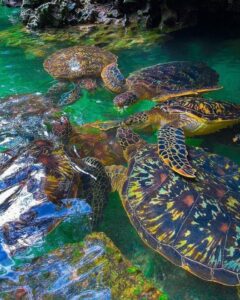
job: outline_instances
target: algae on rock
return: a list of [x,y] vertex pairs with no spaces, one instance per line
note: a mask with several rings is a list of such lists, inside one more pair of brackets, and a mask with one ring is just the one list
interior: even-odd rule
[[157,42],[162,42],[166,40],[167,36],[160,33],[157,29],[146,31],[148,30],[141,30],[134,26],[129,26],[127,29],[120,26],[94,25],[84,25],[70,26],[64,29],[49,29],[42,32],[34,33],[29,32],[22,26],[18,24],[11,27],[0,32],[0,43],[9,47],[17,47],[22,48],[27,56],[32,57],[44,57],[57,49],[55,48],[66,47],[76,45],[93,45],[103,47],[109,50],[116,50],[135,47],[137,46],[146,47]]
[[65,299],[76,296],[79,297],[87,296],[95,299],[132,300],[142,299],[155,300],[164,299],[165,295],[160,291],[154,287],[150,281],[146,280],[140,270],[134,266],[123,256],[119,250],[104,233],[92,233],[85,238],[83,242],[74,244],[70,244],[34,260],[34,261],[22,267],[17,267],[13,271],[14,277],[18,278],[18,282],[5,278],[0,278],[0,299],[28,299],[28,296],[44,299]]

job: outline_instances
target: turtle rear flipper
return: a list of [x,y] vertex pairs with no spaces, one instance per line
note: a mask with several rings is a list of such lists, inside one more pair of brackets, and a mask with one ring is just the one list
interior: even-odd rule
[[182,128],[178,128],[168,125],[166,125],[159,129],[158,136],[158,147],[159,155],[162,161],[168,165],[172,170],[181,175],[185,177],[193,178],[197,177],[195,175],[196,170],[192,167],[188,160],[188,152],[186,148],[184,132]]

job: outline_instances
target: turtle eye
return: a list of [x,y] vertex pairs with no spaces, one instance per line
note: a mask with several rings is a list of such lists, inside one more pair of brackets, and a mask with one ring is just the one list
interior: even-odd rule
[[44,148],[42,152],[45,156],[46,155],[48,154],[48,149],[46,148]]

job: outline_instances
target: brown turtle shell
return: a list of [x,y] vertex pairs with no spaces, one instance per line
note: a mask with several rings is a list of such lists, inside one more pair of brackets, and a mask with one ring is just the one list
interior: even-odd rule
[[155,97],[158,101],[166,100],[174,96],[179,96],[203,92],[210,90],[219,89],[218,82],[219,77],[216,71],[215,71],[206,64],[199,62],[177,61],[173,62],[158,64],[145,68],[139,70],[130,75],[127,79],[128,90],[133,91],[138,95],[140,99],[151,99]]
[[113,63],[117,61],[117,56],[116,56],[110,52],[98,47],[90,46],[74,46],[66,49],[62,49],[54,53],[44,61],[44,67],[47,72],[52,76],[57,79],[69,80],[73,80],[78,78],[95,77],[100,76],[102,69],[109,64]]

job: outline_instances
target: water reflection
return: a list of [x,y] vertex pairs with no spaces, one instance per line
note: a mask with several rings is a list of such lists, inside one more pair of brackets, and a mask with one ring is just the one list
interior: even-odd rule
[[111,300],[111,294],[110,289],[104,285],[102,281],[103,265],[101,260],[105,253],[104,245],[99,242],[84,243],[83,247],[70,245],[42,257],[22,268],[15,268],[15,278],[4,278],[0,279],[0,295],[1,299],[7,299],[11,295],[14,299],[24,297],[24,299],[47,299],[50,297],[56,299],[68,299],[69,296],[72,299]]

